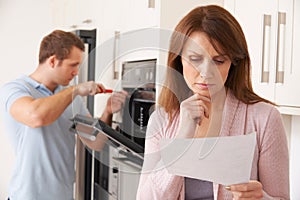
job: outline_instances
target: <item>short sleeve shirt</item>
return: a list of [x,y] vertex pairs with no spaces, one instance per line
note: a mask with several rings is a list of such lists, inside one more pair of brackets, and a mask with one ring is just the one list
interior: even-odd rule
[[49,125],[37,128],[32,128],[17,121],[9,114],[10,107],[16,100],[22,97],[29,96],[36,98],[41,98],[48,97],[59,92],[64,89],[61,85],[53,93],[43,85],[35,81],[28,76],[22,76],[16,80],[6,84],[0,89],[1,107],[2,116],[5,127],[5,131],[11,142],[16,155],[16,159],[12,177],[9,188],[9,196],[11,200],[66,200],[73,199],[73,186],[75,178],[75,172],[74,168],[75,160],[75,136],[69,129],[72,124],[71,118],[77,114],[89,115],[89,113],[81,97],[77,96],[73,101],[56,121]]

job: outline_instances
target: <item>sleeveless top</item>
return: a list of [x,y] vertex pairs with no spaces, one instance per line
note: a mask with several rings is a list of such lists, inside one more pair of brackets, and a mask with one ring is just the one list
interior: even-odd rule
[[213,190],[213,184],[212,182],[196,179],[186,177],[184,178],[185,188],[185,200],[212,200],[214,199]]

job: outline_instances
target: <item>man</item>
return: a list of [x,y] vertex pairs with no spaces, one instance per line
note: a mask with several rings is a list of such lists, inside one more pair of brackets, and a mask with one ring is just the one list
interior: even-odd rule
[[[87,109],[84,105],[81,97],[105,92],[105,87],[101,84],[96,83],[92,81],[81,83],[75,86],[68,86],[71,80],[78,74],[79,66],[83,59],[84,43],[73,33],[56,30],[43,38],[40,46],[38,67],[33,73],[28,76],[23,76],[9,83],[5,84],[1,91],[4,124],[16,154],[16,160],[9,189],[9,200],[68,200],[73,199],[73,184],[75,179],[74,166],[75,154],[74,156],[75,136],[69,130],[72,124],[71,119],[76,114],[90,115]],[[113,94],[109,99],[105,109],[100,119],[109,124],[111,123],[112,114],[120,110],[125,100],[127,93],[124,91]],[[90,148],[96,150],[100,150],[105,140],[105,136],[98,134],[96,141],[93,142],[83,138],[80,139]]]

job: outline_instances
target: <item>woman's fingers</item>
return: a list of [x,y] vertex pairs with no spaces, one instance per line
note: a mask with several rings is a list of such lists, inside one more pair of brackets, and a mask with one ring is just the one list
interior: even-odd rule
[[206,105],[207,102],[210,102],[210,99],[206,97],[202,96],[198,94],[195,94],[189,98],[181,103],[181,112],[187,112],[182,114],[191,114],[192,118],[197,118],[203,116],[203,115],[208,118],[209,116],[209,111]]
[[225,188],[231,191],[234,197],[234,199],[239,199],[237,200],[244,199],[261,199],[263,196],[262,184],[258,181],[254,180],[252,180],[247,183],[241,184],[232,185]]

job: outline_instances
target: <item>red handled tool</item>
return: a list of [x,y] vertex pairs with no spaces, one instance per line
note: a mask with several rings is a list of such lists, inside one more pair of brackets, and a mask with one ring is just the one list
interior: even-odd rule
[[101,93],[113,93],[113,90],[111,89],[106,89],[104,90],[100,87],[98,87],[100,91],[98,92]]
[[104,93],[113,93],[113,90],[111,89],[105,89]]

